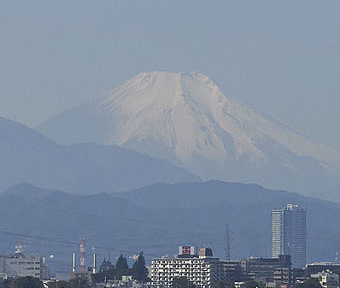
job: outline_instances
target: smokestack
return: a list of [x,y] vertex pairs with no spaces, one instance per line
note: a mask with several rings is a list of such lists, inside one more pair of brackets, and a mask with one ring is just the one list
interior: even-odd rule
[[75,273],[76,271],[76,253],[73,253],[72,258],[73,262],[72,260],[72,272]]
[[93,272],[92,270],[93,274],[96,274],[96,253],[94,253],[93,256]]

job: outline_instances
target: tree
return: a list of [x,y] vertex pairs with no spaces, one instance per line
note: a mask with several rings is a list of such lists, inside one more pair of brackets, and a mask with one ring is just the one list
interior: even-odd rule
[[69,281],[70,286],[67,288],[91,288],[91,286],[88,282],[88,279],[85,277],[79,277],[79,276],[74,278]]
[[139,281],[146,282],[149,280],[148,277],[148,272],[145,263],[145,259],[142,251],[139,255],[138,259],[137,259],[132,268],[132,275],[133,279],[135,279]]
[[96,283],[105,282],[105,280],[114,280],[115,278],[115,269],[114,264],[113,266],[110,260],[108,260],[104,259],[101,265],[98,273],[92,275],[92,282]]
[[115,278],[115,271],[113,267],[112,269],[105,271],[99,272],[95,274],[92,275],[92,282],[97,283],[104,282],[108,280],[114,280]]
[[0,283],[0,288],[9,288],[9,281],[7,280],[1,280]]
[[185,277],[177,277],[173,279],[173,281],[172,288],[195,288],[194,284]]
[[295,285],[295,288],[322,288],[322,287],[319,282],[318,279],[312,278],[311,279],[307,279],[309,280],[302,282],[304,283],[299,283]]
[[117,261],[115,268],[115,275],[116,279],[121,280],[122,278],[122,276],[129,275],[131,274],[128,266],[126,258],[121,254]]
[[246,281],[243,285],[242,283],[241,288],[254,288],[258,287],[261,288],[264,286],[259,283],[255,281],[251,280],[252,281]]
[[70,283],[65,281],[52,281],[47,283],[48,288],[70,288]]
[[8,281],[8,286],[4,286],[6,287],[13,288],[42,288],[44,287],[42,282],[37,278],[29,276],[27,277],[21,277]]
[[104,268],[106,269],[102,269],[102,265],[98,273],[92,275],[92,282],[96,283],[105,282],[105,280],[114,280],[115,278],[115,269],[113,265],[109,265]]

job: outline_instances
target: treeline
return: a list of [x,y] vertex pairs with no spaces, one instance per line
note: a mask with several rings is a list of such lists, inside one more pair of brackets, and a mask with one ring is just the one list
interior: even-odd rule
[[145,259],[143,253],[141,252],[138,257],[136,261],[130,269],[127,263],[127,259],[121,254],[117,261],[115,265],[111,264],[111,262],[107,261],[102,264],[98,273],[93,275],[93,282],[97,283],[102,282],[106,280],[121,280],[123,276],[132,276],[133,279],[143,282],[147,282],[151,279],[148,278],[148,272],[145,263]]
[[42,282],[37,278],[31,277],[20,277],[18,278],[5,280],[0,283],[0,288],[42,288],[44,287]]
[[[0,283],[0,288],[43,288],[45,287],[41,281],[37,278],[29,276],[27,277],[20,277],[13,279],[9,279],[4,281]],[[68,281],[51,281],[47,283],[48,288],[90,288],[95,287],[89,283],[87,278],[85,277],[76,277]]]

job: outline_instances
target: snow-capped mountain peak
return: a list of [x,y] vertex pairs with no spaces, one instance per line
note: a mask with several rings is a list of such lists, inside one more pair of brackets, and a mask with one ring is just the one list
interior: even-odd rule
[[[238,157],[246,156],[253,160],[266,159],[266,153],[259,148],[256,143],[267,137],[298,155],[315,157],[325,165],[340,159],[335,151],[318,145],[283,126],[268,119],[257,112],[252,108],[237,100],[226,96],[210,78],[198,72],[185,73],[156,72],[139,74],[117,89],[95,99],[96,106],[112,118],[114,129],[105,141],[109,143],[113,143],[123,146],[133,139],[139,141],[150,138],[174,150],[175,154],[184,162],[191,162],[193,154],[201,154],[210,159],[219,159],[223,157]],[[224,140],[225,133],[229,135],[234,144],[233,153]]]
[[[115,89],[88,102],[53,118],[39,129],[58,141],[65,142],[95,142],[125,146],[150,155],[169,160],[198,174],[204,179],[215,178],[225,180],[251,181],[277,188],[304,189],[306,179],[304,174],[327,173],[338,173],[340,169],[340,154],[333,149],[320,145],[267,117],[257,111],[252,107],[239,100],[225,95],[209,77],[197,72],[187,73],[176,73],[156,71],[148,73],[141,73]],[[296,185],[290,183],[301,183]]]

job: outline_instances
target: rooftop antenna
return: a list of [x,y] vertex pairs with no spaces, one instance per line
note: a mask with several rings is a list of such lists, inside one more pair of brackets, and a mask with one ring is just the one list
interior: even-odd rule
[[225,244],[224,242],[225,250],[225,260],[230,260],[231,258],[230,245],[231,247],[230,243],[231,245],[229,225],[227,223],[225,226]]
[[80,241],[80,265],[79,269],[80,273],[85,273],[86,271],[86,251],[85,246],[86,248],[86,242],[85,238],[81,238]]
[[19,238],[18,243],[15,247],[15,254],[23,254],[23,243],[21,238],[20,240]]

